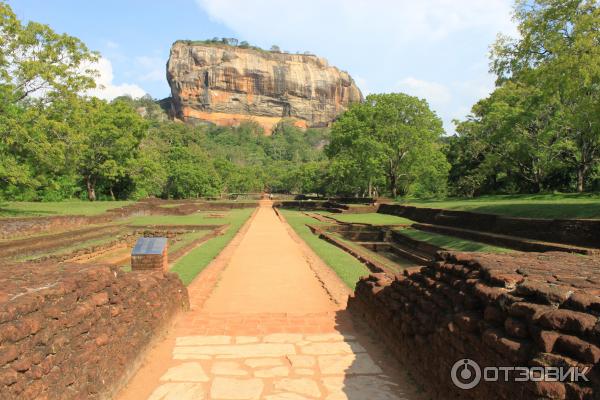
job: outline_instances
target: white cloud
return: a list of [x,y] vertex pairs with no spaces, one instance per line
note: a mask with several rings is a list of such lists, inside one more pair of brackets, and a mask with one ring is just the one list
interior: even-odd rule
[[441,117],[448,133],[453,133],[452,118],[464,118],[465,111],[481,98],[487,96],[494,86],[494,77],[488,73],[488,51],[499,32],[514,36],[517,32],[512,17],[513,0],[308,0],[294,2],[277,0],[195,0],[211,19],[225,25],[240,39],[267,48],[274,43],[291,52],[308,50],[329,59],[330,63],[348,71],[352,75],[364,94],[382,92],[401,91],[427,99],[431,106]]
[[265,33],[275,41],[300,38],[305,39],[318,38],[336,41],[363,36],[366,40],[402,43],[416,39],[431,41],[442,39],[455,32],[481,27],[513,33],[514,28],[510,18],[512,0],[335,0],[306,0],[299,2],[272,0],[251,1],[243,0],[196,0],[199,5],[215,20],[223,23],[248,38],[264,37]]
[[166,81],[165,74],[165,59],[158,57],[141,56],[136,58],[136,61],[140,68],[140,70],[144,71],[139,78],[142,81]]
[[355,83],[361,91],[363,95],[365,97],[372,92],[368,83],[368,81],[361,76],[356,74],[353,78],[355,82]]
[[146,93],[146,91],[137,85],[128,83],[118,84],[113,83],[114,76],[111,62],[107,58],[101,57],[95,65],[91,66],[90,69],[94,69],[98,71],[98,76],[96,80],[97,87],[86,94],[107,100],[111,100],[118,96],[127,95],[136,98],[143,97]]
[[426,99],[430,104],[441,105],[449,103],[452,98],[450,91],[445,85],[439,83],[422,80],[412,77],[408,77],[398,82],[398,86],[400,90],[414,96]]
[[108,39],[105,43],[105,46],[110,49],[115,49],[119,48],[119,44],[113,41],[109,40]]

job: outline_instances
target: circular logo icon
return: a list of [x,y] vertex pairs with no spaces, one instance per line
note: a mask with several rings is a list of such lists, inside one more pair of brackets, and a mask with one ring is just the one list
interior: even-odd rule
[[481,369],[477,363],[470,359],[461,359],[454,364],[451,370],[451,378],[454,385],[461,389],[466,390],[471,389],[477,386],[481,379]]

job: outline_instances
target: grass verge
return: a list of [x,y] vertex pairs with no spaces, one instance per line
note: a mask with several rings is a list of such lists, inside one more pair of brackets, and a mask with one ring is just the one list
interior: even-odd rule
[[[189,285],[198,274],[219,254],[235,235],[250,216],[255,209],[238,209],[230,211],[226,217],[221,219],[208,219],[216,224],[229,223],[230,225],[226,232],[222,235],[209,240],[191,251],[176,262],[171,271],[177,273],[185,285]],[[195,221],[188,224],[196,224],[199,222]],[[164,224],[171,224],[169,221]]]
[[[242,210],[250,210],[250,214],[254,209],[237,209],[238,210],[227,211],[221,211],[217,212],[213,211],[203,211],[188,215],[178,216],[179,215],[139,216],[131,218],[130,223],[132,225],[212,225],[218,225],[228,223],[230,218],[235,218],[237,211]],[[223,218],[215,217],[210,217],[211,213],[213,215],[223,215]]]
[[373,213],[347,214],[325,212],[319,212],[319,213],[326,216],[331,217],[341,222],[370,224],[375,225],[390,225],[411,224],[415,222],[405,218],[392,215]]
[[93,202],[76,200],[53,202],[0,202],[0,217],[26,217],[45,216],[68,215],[98,215],[103,213],[110,209],[118,208],[132,204],[134,201],[97,201]]
[[177,236],[176,240],[170,240],[169,247],[169,253],[173,253],[186,246],[192,242],[204,236],[210,232],[209,230],[205,230],[201,231],[198,231],[186,233]]
[[293,229],[324,262],[331,267],[347,286],[353,290],[360,277],[369,274],[369,269],[355,258],[339,248],[314,235],[306,225],[308,223],[315,225],[320,223],[312,218],[305,215],[298,211],[288,210],[279,210]]
[[398,230],[398,232],[411,238],[417,240],[450,250],[459,251],[478,252],[501,253],[508,253],[513,252],[513,250],[505,248],[493,246],[488,244],[461,239],[456,237],[421,231],[414,229],[407,228]]
[[53,250],[45,250],[37,251],[32,254],[21,255],[14,258],[15,261],[30,261],[49,256],[61,256],[68,255],[76,251],[93,247],[110,243],[111,242],[118,238],[118,235],[112,234],[111,235],[82,241],[62,247],[58,247]]
[[508,195],[484,196],[473,199],[450,199],[439,201],[428,201],[410,200],[402,204],[411,205],[422,207],[436,208],[513,216],[518,217],[555,219],[568,218],[600,219],[600,194],[566,194],[556,193],[554,194],[526,195]]

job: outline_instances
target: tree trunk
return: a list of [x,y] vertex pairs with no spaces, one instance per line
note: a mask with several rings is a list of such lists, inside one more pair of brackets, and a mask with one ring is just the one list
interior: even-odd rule
[[587,165],[582,165],[578,168],[577,177],[577,191],[580,193],[584,192],[585,187],[585,181],[587,169]]
[[111,198],[114,202],[116,200],[113,190],[113,189],[111,186],[109,190],[111,197]]
[[395,199],[397,195],[397,178],[394,174],[390,175],[390,188],[392,195],[393,198]]
[[95,187],[95,182],[90,178],[92,177],[87,177],[86,180],[87,192],[88,200],[90,201],[94,201],[96,200]]

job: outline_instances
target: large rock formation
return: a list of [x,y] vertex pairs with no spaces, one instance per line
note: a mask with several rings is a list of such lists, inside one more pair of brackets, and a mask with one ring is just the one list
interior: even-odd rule
[[361,101],[363,96],[349,74],[329,65],[325,59],[312,55],[289,54],[210,43],[196,43],[180,41],[173,44],[167,66],[167,77],[172,93],[172,111],[175,117],[186,121],[201,120],[223,125],[235,125],[244,120],[252,119],[261,124],[268,133],[282,118],[294,118],[298,126],[318,127],[326,126],[351,103]]

